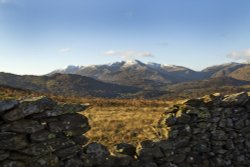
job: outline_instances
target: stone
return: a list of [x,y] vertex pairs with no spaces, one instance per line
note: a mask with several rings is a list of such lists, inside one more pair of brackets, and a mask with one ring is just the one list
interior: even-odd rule
[[25,119],[21,119],[23,120],[19,120],[11,123],[0,127],[1,131],[5,132],[7,131],[11,132],[24,133],[34,133],[42,130],[43,128],[44,130],[44,126],[37,121],[33,120]]
[[88,126],[81,128],[77,128],[73,130],[66,130],[62,132],[66,135],[65,136],[69,137],[78,136],[83,134],[87,132],[87,130],[88,132],[90,128],[88,127],[90,126]]
[[130,166],[131,162],[132,164],[133,158],[131,156],[122,154],[118,154],[117,156],[116,154],[115,163],[114,161],[115,166]]
[[184,104],[189,106],[196,107],[203,106],[205,104],[203,100],[204,99],[198,98],[196,99],[190,99],[185,101]]
[[25,117],[33,114],[42,112],[55,106],[56,103],[51,99],[43,96],[42,97],[38,97],[29,99],[27,99],[21,102],[18,107],[8,112],[2,116],[6,121],[13,121],[18,120]]
[[9,100],[0,100],[0,114],[4,113],[6,111],[10,110],[14,108],[18,105],[18,101],[13,99]]
[[29,147],[19,151],[28,155],[37,156],[46,154],[51,153],[60,149],[70,147],[75,145],[75,142],[69,139],[65,138],[56,138],[49,140],[45,142],[29,145]]
[[155,147],[151,148],[148,148],[138,149],[137,152],[138,155],[140,160],[150,162],[148,161],[152,161],[154,159],[163,158],[164,156],[164,154],[159,147]]
[[177,123],[180,124],[185,124],[190,123],[188,122],[192,119],[191,118],[188,114],[185,113],[181,110],[179,110],[176,114]]
[[80,145],[84,145],[88,143],[89,139],[88,137],[87,139],[87,137],[83,135],[78,135],[80,136],[72,136],[72,140],[77,144]]
[[71,147],[64,148],[56,151],[55,154],[56,155],[62,160],[68,159],[73,157],[80,151],[79,147],[75,146],[71,146]]
[[46,116],[49,117],[53,117],[66,114],[73,113],[81,112],[85,110],[89,107],[88,105],[76,104],[65,104],[61,103],[63,104],[59,104],[52,109],[50,110],[45,111]]
[[197,144],[193,147],[193,150],[198,153],[205,153],[210,151],[210,149],[208,145],[209,144],[203,143],[199,143]]
[[155,142],[154,142],[151,140],[144,140],[146,141],[142,141],[139,146],[141,148],[151,148],[155,146]]
[[109,157],[110,153],[107,148],[103,145],[98,143],[92,142],[94,143],[91,143],[84,147],[85,152],[89,157],[89,158],[97,164],[100,164],[104,162],[107,157]]
[[178,164],[183,162],[185,160],[186,156],[185,154],[176,154],[175,156],[174,154],[173,162],[174,164]]
[[29,166],[36,167],[58,167],[59,165],[59,160],[57,156],[55,155],[51,154],[49,155],[44,155],[46,156],[32,158],[30,162],[29,161]]
[[55,133],[53,133],[47,130],[44,130],[31,134],[30,139],[34,142],[41,142],[46,141],[51,139],[56,138],[57,134]]
[[0,150],[0,161],[2,161],[8,158],[10,154],[9,153],[8,151]]
[[0,162],[0,166],[3,167],[26,167],[26,166],[23,162],[19,161],[6,160],[2,162]]
[[175,124],[177,119],[176,118],[174,114],[169,114],[165,117],[167,118],[164,120],[166,125],[169,126],[171,126]]
[[133,145],[125,143],[121,143],[116,145],[115,144],[115,149],[116,153],[127,155],[132,156],[130,157],[134,157],[136,154],[136,147],[133,146]]
[[224,131],[220,130],[218,130],[211,132],[212,134],[212,138],[215,140],[227,140],[228,136]]
[[70,119],[61,120],[56,122],[52,122],[48,123],[49,128],[51,132],[55,132],[56,133],[61,132],[67,130],[75,130],[77,128],[85,129],[86,130],[85,132],[89,130],[90,128],[89,124],[88,123],[87,118],[86,120],[84,116],[81,120]]
[[21,135],[13,133],[7,132],[2,132],[4,133],[0,133],[0,151],[1,149],[8,150],[18,150],[23,148],[27,146],[28,146],[28,142],[26,136],[27,135]]
[[197,117],[201,119],[206,119],[211,118],[211,116],[210,112],[206,109],[202,108],[203,109],[198,109],[192,108],[194,109],[191,109],[187,111],[187,114],[195,115],[199,116]]
[[80,159],[74,158],[75,159],[70,159],[66,161],[66,162],[61,165],[61,166],[68,167],[83,167],[84,165],[84,164]]
[[222,106],[228,107],[229,106],[233,106],[244,105],[248,100],[248,94],[246,92],[243,92],[235,94],[225,96],[222,100]]
[[174,148],[175,150],[175,141],[173,140],[164,140],[160,141],[155,144],[157,148],[158,146],[162,151],[167,152],[169,152],[173,150]]
[[27,163],[31,162],[30,161],[33,157],[30,156],[19,152],[11,152],[9,158],[11,160],[17,161],[21,161]]

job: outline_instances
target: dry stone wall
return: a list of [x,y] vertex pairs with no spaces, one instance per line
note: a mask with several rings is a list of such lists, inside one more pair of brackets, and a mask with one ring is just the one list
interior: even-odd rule
[[42,167],[58,166],[75,167],[225,167],[246,167],[250,166],[250,98],[245,92],[226,96],[215,94],[196,99],[191,99],[168,108],[162,118],[159,122],[159,132],[163,136],[167,136],[164,140],[154,141],[143,141],[136,147],[126,143],[122,143],[115,146],[116,152],[112,155],[106,147],[98,143],[87,143],[88,139],[83,134],[90,129],[87,118],[77,112],[85,110],[86,106],[75,104],[59,104],[46,97],[33,98],[21,101],[11,100],[0,101],[0,167],[23,167],[27,166]]
[[77,113],[86,109],[86,106],[75,104],[58,104],[52,100],[46,97],[39,97],[37,98],[27,99],[22,101],[12,100],[8,100],[0,101],[0,114],[1,118],[0,121],[0,166],[5,167],[44,166],[44,167],[51,166],[70,166],[73,162],[74,158],[79,158],[79,153],[81,150],[81,146],[87,143],[88,139],[83,134],[90,129],[87,118]]
[[218,94],[216,94],[197,99],[192,99],[187,101],[183,104],[175,105],[167,110],[160,123],[161,127],[164,127],[166,131],[161,133],[167,133],[168,139],[157,142],[143,142],[140,150],[139,151],[139,160],[146,162],[153,162],[155,166],[164,167],[227,167],[245,167],[250,166],[250,103],[248,93],[239,93],[222,97]]

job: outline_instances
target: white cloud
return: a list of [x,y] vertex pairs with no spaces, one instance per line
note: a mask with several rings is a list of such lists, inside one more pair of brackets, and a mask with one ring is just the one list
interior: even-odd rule
[[104,54],[104,55],[109,56],[117,56],[122,58],[123,59],[127,59],[125,60],[131,59],[144,58],[149,57],[153,57],[153,54],[150,52],[146,51],[142,51],[140,52],[132,50],[120,51],[108,50],[110,51],[106,51]]
[[242,51],[233,51],[228,54],[227,53],[227,57],[237,60],[250,61],[250,48],[247,49]]
[[58,51],[62,53],[67,53],[72,51],[72,49],[70,48],[62,48]]

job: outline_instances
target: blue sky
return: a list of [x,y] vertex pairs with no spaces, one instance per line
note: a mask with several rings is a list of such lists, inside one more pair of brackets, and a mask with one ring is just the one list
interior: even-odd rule
[[244,0],[127,0],[11,0],[0,0],[0,71],[10,72],[18,74],[45,74],[55,69],[62,68],[68,65],[83,65],[100,64],[128,59],[138,59],[144,62],[155,62],[165,64],[172,64],[186,66],[195,70],[200,70],[207,66],[235,61],[241,62],[250,60],[250,0]]

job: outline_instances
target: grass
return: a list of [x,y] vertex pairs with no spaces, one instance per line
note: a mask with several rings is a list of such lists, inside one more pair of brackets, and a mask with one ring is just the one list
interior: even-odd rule
[[90,131],[86,133],[86,136],[90,138],[90,142],[96,141],[103,144],[108,147],[111,151],[114,145],[123,142],[132,144],[136,145],[142,141],[147,139],[152,140],[161,138],[163,136],[159,136],[157,128],[157,125],[161,115],[164,111],[164,107],[139,107],[131,106],[127,107],[123,106],[115,107],[110,106],[108,107],[95,107],[91,108],[87,111],[83,112],[83,115],[87,116],[91,127]]
[[[165,107],[169,106],[170,102],[163,100],[156,100],[134,99],[112,99],[90,98],[65,97],[59,96],[54,96],[50,94],[46,94],[55,100],[60,102],[73,103],[89,103],[91,107],[86,111],[85,110],[82,114],[88,117],[91,128],[91,130],[85,134],[90,138],[90,142],[98,142],[103,144],[107,146],[112,151],[114,145],[120,143],[124,142],[136,145],[142,141],[147,139],[152,140],[161,138],[158,133],[157,125],[163,112]],[[44,94],[19,89],[15,89],[3,86],[0,86],[0,99],[13,98],[25,98],[44,95]]]

